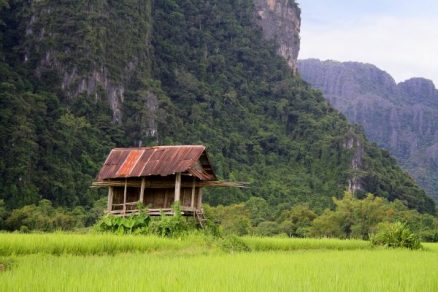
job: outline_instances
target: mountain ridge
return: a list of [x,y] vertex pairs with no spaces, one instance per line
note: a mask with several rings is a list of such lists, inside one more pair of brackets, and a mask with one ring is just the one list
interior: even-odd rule
[[[322,61],[315,59],[298,61],[299,72],[302,78],[322,91],[331,104],[347,116],[351,122],[356,123],[363,126],[369,138],[391,152],[408,172],[437,200],[438,196],[437,187],[437,173],[438,125],[435,121],[438,114],[438,91],[432,81],[424,78],[416,77],[397,83],[389,74],[373,65],[355,62]],[[338,87],[339,82],[343,82],[343,88]]]

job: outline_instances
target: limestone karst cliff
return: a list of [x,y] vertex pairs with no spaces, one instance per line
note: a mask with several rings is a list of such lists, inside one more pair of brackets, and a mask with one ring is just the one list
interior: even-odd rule
[[[24,35],[22,50],[23,62],[33,69],[36,76],[43,82],[51,82],[53,87],[58,84],[61,93],[68,98],[74,98],[82,94],[107,100],[113,112],[113,120],[121,123],[122,115],[122,106],[128,87],[134,87],[131,80],[148,77],[150,68],[151,1],[135,0],[126,5],[118,1],[68,1],[57,5],[52,1],[29,1],[17,6],[16,10],[21,19]],[[135,29],[129,29],[132,23],[135,23]],[[151,95],[145,94],[144,99]]]
[[296,62],[298,57],[300,46],[300,30],[301,20],[300,16],[301,12],[297,4],[294,0],[255,0],[256,18],[257,24],[262,27],[263,34],[266,39],[275,41],[278,46],[278,53],[285,59],[292,70],[296,73]]
[[[76,1],[55,5],[50,1],[31,1],[16,6],[22,22],[23,38],[22,57],[24,62],[34,69],[34,73],[42,81],[49,82],[53,86],[59,85],[59,91],[68,98],[74,98],[80,95],[85,95],[106,100],[112,109],[114,122],[122,123],[123,105],[127,91],[139,91],[149,117],[141,119],[145,121],[142,132],[152,137],[157,135],[156,118],[157,101],[156,96],[142,81],[150,78],[151,55],[152,13],[153,0],[135,0],[126,5],[119,2],[98,1],[94,2]],[[294,0],[255,0],[253,4],[255,11],[255,22],[261,27],[265,38],[276,43],[278,47],[278,52],[287,62],[291,69],[295,73],[300,41],[299,35],[300,27],[300,9]],[[135,29],[126,29],[135,23]]]
[[385,72],[372,65],[352,62],[321,61],[314,59],[298,61],[299,73],[304,80],[323,91],[324,95],[332,105],[346,115],[351,122],[362,125],[368,137],[380,146],[389,150],[398,160],[401,164],[431,196],[438,200],[438,92],[432,81],[422,78],[413,78],[397,84],[391,76]]

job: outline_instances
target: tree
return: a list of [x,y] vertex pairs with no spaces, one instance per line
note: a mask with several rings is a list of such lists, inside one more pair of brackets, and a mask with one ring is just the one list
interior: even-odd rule
[[291,237],[304,237],[308,236],[310,227],[313,220],[318,216],[314,211],[310,209],[308,205],[304,204],[298,204],[293,206],[290,210],[285,210],[277,221],[280,222],[279,231],[285,233]]

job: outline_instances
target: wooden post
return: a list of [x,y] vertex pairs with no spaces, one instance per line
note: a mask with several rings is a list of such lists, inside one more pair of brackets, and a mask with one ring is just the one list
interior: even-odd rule
[[140,194],[139,198],[139,202],[142,204],[144,204],[144,197],[145,183],[145,179],[143,176],[141,183]]
[[200,210],[202,206],[202,188],[198,188],[198,196],[197,209]]
[[108,212],[111,212],[112,211],[113,195],[113,187],[111,186],[109,186],[108,191]]
[[127,179],[125,179],[124,192],[123,210],[123,212],[121,213],[126,214],[126,208],[127,192]]
[[175,202],[180,201],[181,184],[181,174],[179,171],[177,174],[176,172],[175,187],[175,196],[174,200]]
[[195,181],[196,180],[194,177],[193,182],[192,188],[191,201],[191,207],[193,210],[195,203],[195,194],[196,190]]

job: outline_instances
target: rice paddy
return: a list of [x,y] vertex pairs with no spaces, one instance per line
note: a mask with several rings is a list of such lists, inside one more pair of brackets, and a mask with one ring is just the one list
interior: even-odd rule
[[241,238],[250,248],[250,252],[226,252],[212,239],[199,235],[193,235],[180,239],[166,239],[155,237],[100,235],[96,234],[62,234],[0,234],[0,260],[6,268],[0,272],[0,291],[117,291],[121,290],[140,291],[342,291],[438,291],[438,244],[424,244],[424,250],[416,250],[371,248],[368,242],[325,239],[251,238]]

